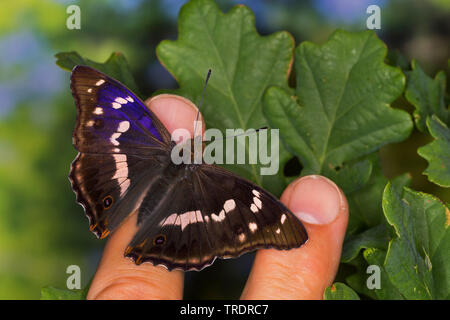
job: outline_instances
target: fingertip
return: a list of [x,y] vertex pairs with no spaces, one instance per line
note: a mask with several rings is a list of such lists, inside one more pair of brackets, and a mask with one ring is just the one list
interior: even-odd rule
[[325,283],[332,281],[338,268],[344,239],[348,222],[348,202],[342,190],[331,180],[323,176],[317,175],[310,175],[298,179],[289,185],[286,191],[289,192],[282,196],[282,201],[286,203],[291,211],[303,222],[308,234],[308,242],[304,247],[303,254],[305,259],[309,259],[318,271],[323,273],[322,279],[327,279]]
[[105,247],[99,266],[93,279],[87,296],[87,300],[140,300],[144,299],[149,300],[161,299],[166,300],[181,299],[183,292],[184,276],[183,272],[176,270],[170,272],[165,268],[161,266],[154,266],[150,263],[145,263],[137,265],[129,258],[124,257],[125,250],[137,230],[137,215],[133,214],[124,221],[124,222],[110,237]]
[[280,199],[287,204],[289,208],[302,222],[315,225],[326,225],[331,223],[341,214],[345,214],[347,205],[347,202],[341,189],[331,180],[325,177],[318,175],[310,175],[298,179],[289,185]]
[[281,199],[289,208],[304,224],[308,234],[308,241],[300,248],[287,251],[273,250],[258,250],[250,276],[242,296],[245,299],[322,299],[325,288],[331,284],[338,269],[343,242],[348,219],[348,206],[344,194],[331,180],[321,176],[307,176],[299,179],[290,184],[283,194]]
[[[145,101],[146,105],[151,109],[168,130],[170,133],[177,129],[182,128],[189,130],[192,135],[194,128],[194,122],[197,116],[198,110],[197,106],[193,102],[186,98],[181,96],[170,94],[161,94],[150,98]],[[202,127],[204,130],[204,121],[202,115],[199,113],[199,121],[202,121]]]

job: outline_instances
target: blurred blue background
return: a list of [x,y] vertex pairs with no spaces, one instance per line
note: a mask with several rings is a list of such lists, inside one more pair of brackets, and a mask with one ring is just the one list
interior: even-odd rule
[[[162,39],[175,39],[177,35],[176,19],[180,8],[186,1],[176,0],[124,1],[103,0],[93,1],[37,0],[0,0],[0,299],[36,299],[40,297],[40,287],[49,285],[65,288],[67,266],[74,264],[82,267],[82,285],[87,284],[94,273],[105,242],[96,239],[88,230],[88,223],[81,207],[77,205],[67,177],[70,164],[76,154],[70,140],[76,116],[74,104],[69,88],[69,73],[56,67],[54,56],[57,52],[74,50],[95,61],[105,61],[113,51],[120,51],[126,56],[142,92],[149,97],[154,90],[176,87],[176,82],[156,60],[155,47]],[[222,10],[228,11],[234,4],[241,3],[250,7],[255,13],[258,32],[265,34],[285,29],[292,33],[297,43],[306,40],[323,43],[335,29],[366,30],[366,8],[373,3],[382,7],[382,26],[377,32],[391,50],[397,49],[407,59],[416,58],[424,69],[432,76],[440,69],[446,69],[450,42],[450,0],[327,0],[307,1],[281,0],[226,1],[217,1]],[[250,254],[236,260],[218,261],[211,267],[200,273],[188,273],[185,294],[186,298],[239,298],[254,256]],[[412,188],[438,195],[442,200],[450,202],[449,193],[429,183],[421,173],[426,166],[426,162],[416,154],[416,148],[430,141],[428,136],[415,132],[407,142],[382,148],[383,170],[389,178],[405,171],[413,174]],[[67,8],[72,3],[81,7],[81,30],[66,29]],[[411,107],[404,102],[399,106],[411,111]]]

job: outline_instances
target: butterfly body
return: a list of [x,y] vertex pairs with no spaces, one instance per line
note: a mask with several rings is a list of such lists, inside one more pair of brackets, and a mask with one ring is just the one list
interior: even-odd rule
[[209,265],[218,257],[225,258],[236,257],[246,252],[261,248],[290,249],[300,247],[307,239],[306,231],[300,221],[276,198],[260,187],[218,166],[207,164],[175,164],[170,157],[175,145],[167,129],[139,98],[117,81],[90,67],[76,66],[72,72],[71,86],[78,113],[73,139],[74,145],[79,152],[71,167],[70,180],[78,201],[84,208],[90,222],[90,230],[102,239],[113,231],[132,213],[136,211],[138,230],[124,253],[137,263],[150,262],[156,265],[162,265],[169,269],[200,270]]

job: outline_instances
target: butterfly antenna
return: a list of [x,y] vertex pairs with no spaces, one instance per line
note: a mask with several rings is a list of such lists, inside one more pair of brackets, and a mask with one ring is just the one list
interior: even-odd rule
[[[252,133],[244,133],[246,132],[239,134],[231,136],[228,136],[224,138],[238,137],[244,135],[248,135]],[[267,125],[266,127],[263,127],[256,129],[255,130],[253,133],[256,133],[262,130],[264,130],[268,129]]]
[[206,78],[205,83],[203,89],[201,98],[198,109],[196,117],[196,120],[194,128],[194,138],[196,133],[196,128],[197,122],[199,118],[199,116],[205,93],[208,82],[211,75],[211,69],[209,69]]

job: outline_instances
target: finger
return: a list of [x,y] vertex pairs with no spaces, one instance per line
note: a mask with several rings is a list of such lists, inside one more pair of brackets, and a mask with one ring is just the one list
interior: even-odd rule
[[[170,133],[179,128],[184,128],[189,130],[191,134],[193,133],[194,121],[195,121],[198,109],[190,100],[180,96],[168,94],[161,94],[147,100],[146,104],[150,106],[151,110],[155,113],[168,130]],[[202,115],[199,113],[199,121],[202,121],[202,128],[204,129],[204,125]]]
[[306,244],[299,248],[286,251],[271,249],[258,251],[252,269],[241,298],[246,299],[322,299],[325,288],[332,283],[337,271],[340,259],[341,251],[348,219],[348,206],[345,197],[340,189],[331,181],[321,176],[307,176],[297,180],[290,184],[283,194],[281,199],[302,222],[306,228],[309,238]]
[[[180,271],[170,271],[160,266],[152,266],[149,262],[138,265],[128,258],[124,258],[124,252],[137,230],[137,215],[134,213],[112,234],[105,247],[102,258],[87,295],[88,299],[182,299],[184,274]],[[193,132],[193,122],[196,117],[197,109],[193,103],[186,99],[178,96],[165,94],[151,98],[145,102],[149,107],[162,122],[170,132],[181,127]]]

